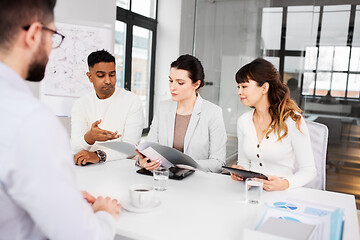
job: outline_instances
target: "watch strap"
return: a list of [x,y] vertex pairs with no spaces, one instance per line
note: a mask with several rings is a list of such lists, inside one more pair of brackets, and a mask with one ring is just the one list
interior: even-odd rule
[[95,152],[99,158],[99,162],[105,162],[106,160],[106,153],[104,151],[100,150],[96,150]]

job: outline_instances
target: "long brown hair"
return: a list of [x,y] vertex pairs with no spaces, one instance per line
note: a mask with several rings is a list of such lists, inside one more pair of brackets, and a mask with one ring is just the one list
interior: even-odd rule
[[[272,120],[270,124],[271,128],[265,133],[267,137],[272,131],[276,132],[278,136],[278,140],[280,140],[288,135],[288,128],[285,122],[289,116],[296,122],[296,127],[300,132],[301,114],[301,109],[297,105],[290,97],[289,88],[281,82],[280,74],[271,63],[261,58],[258,58],[244,66],[237,72],[235,77],[237,84],[251,81],[252,80],[256,81],[259,87],[267,82],[269,84],[268,99],[270,104],[269,111]],[[285,132],[281,135],[281,131]]]

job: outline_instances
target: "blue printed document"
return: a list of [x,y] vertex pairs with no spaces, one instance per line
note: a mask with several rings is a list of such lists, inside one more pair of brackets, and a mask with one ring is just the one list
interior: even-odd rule
[[[321,239],[338,240],[342,238],[344,215],[343,209],[337,207],[324,205],[315,203],[302,201],[294,199],[288,199],[284,200],[267,202],[265,212],[256,229],[257,230],[261,231],[262,227],[267,220],[271,218],[275,218],[315,226],[314,231],[306,238],[298,238],[301,239]],[[279,236],[283,236],[287,234],[278,232]],[[294,235],[301,235],[301,228],[299,228],[299,233]]]

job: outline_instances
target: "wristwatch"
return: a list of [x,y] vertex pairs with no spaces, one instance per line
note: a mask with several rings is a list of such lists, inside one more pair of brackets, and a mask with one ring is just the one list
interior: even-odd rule
[[100,150],[96,150],[95,152],[99,158],[99,162],[105,162],[106,160],[106,153],[104,151]]

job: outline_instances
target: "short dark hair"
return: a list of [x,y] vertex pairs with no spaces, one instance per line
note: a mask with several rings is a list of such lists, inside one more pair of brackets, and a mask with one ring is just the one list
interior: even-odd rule
[[171,63],[171,68],[173,68],[185,70],[189,72],[189,78],[193,81],[191,82],[196,83],[199,79],[201,82],[199,86],[198,89],[204,86],[205,82],[204,80],[205,76],[203,67],[200,61],[195,57],[191,55],[187,54],[186,55],[182,55],[177,58],[177,60]]
[[112,55],[107,51],[103,49],[104,50],[100,50],[90,53],[87,59],[89,68],[90,67],[92,67],[96,64],[100,62],[113,62],[115,65],[115,57]]
[[287,85],[288,86],[290,90],[294,90],[298,88],[298,80],[295,78],[290,78],[289,80],[288,78]]
[[0,15],[1,19],[0,24],[0,48],[6,49],[11,47],[16,36],[21,31],[23,31],[23,27],[28,26],[35,22],[39,22],[43,24],[48,24],[54,20],[54,15],[53,11],[57,0],[0,0]]

